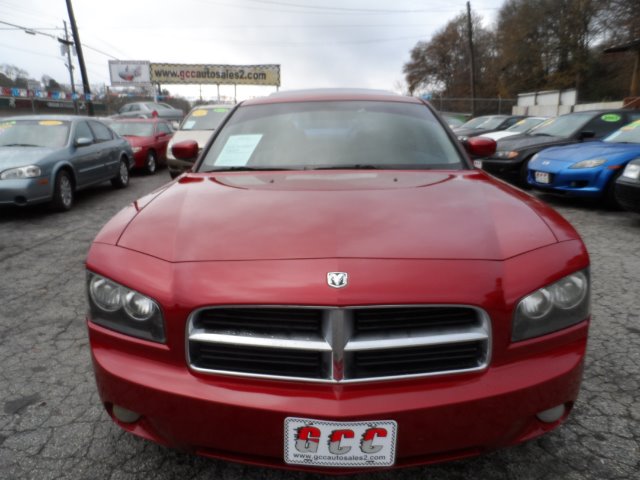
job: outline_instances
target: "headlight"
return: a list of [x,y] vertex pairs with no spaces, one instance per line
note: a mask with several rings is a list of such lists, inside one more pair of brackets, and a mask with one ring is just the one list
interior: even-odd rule
[[640,164],[638,163],[628,163],[623,172],[622,176],[633,179],[640,179]]
[[592,168],[597,167],[603,165],[606,161],[606,159],[589,159],[591,160],[586,160],[578,162],[570,166],[569,168],[574,169]]
[[41,171],[40,167],[33,165],[25,166],[3,171],[0,175],[0,179],[4,180],[13,179],[33,178],[41,175]]
[[512,334],[512,341],[519,341],[553,332],[573,325],[586,319],[590,312],[589,299],[589,278],[588,269],[570,275],[550,285],[535,291],[523,298],[517,305],[514,316]]
[[136,153],[140,152],[142,149],[142,147],[136,146],[137,147],[132,147],[133,152]]
[[495,158],[508,159],[512,159],[517,157],[519,152],[515,151],[497,151],[494,155]]
[[154,300],[134,290],[128,288],[99,275],[89,272],[87,276],[87,286],[91,316],[93,322],[104,327],[132,336],[158,342],[165,342],[164,323],[160,307]]

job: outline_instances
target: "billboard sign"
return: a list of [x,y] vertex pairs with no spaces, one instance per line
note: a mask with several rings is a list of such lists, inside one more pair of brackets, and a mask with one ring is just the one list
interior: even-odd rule
[[245,65],[241,66],[227,65],[179,64],[150,63],[151,82],[159,84],[208,84],[280,86],[280,65]]
[[150,61],[131,61],[109,60],[109,65],[111,84],[113,86],[146,85],[151,84],[150,75]]

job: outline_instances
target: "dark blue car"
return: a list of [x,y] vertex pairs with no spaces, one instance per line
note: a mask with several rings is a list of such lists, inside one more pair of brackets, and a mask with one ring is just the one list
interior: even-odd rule
[[527,180],[530,185],[539,190],[563,194],[568,196],[600,198],[610,206],[618,206],[615,196],[615,182],[629,161],[640,158],[640,119],[621,128],[602,140],[579,144],[545,149],[534,156],[529,163]]

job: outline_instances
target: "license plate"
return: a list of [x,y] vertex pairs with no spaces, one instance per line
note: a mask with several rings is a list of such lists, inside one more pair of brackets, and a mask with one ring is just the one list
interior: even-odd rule
[[397,434],[397,422],[390,420],[379,420],[363,422],[336,422],[290,417],[285,419],[284,458],[285,462],[289,464],[334,467],[373,467],[392,466],[395,461],[396,438]]
[[478,169],[482,169],[482,161],[480,160],[473,160],[473,166]]
[[538,183],[545,184],[549,184],[550,182],[550,177],[549,173],[545,172],[536,171],[535,174],[535,181]]

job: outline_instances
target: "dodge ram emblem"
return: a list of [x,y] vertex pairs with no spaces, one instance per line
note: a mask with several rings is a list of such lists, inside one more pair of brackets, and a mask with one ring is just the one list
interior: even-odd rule
[[327,282],[330,287],[335,288],[342,288],[347,286],[348,280],[348,274],[345,272],[327,272]]

